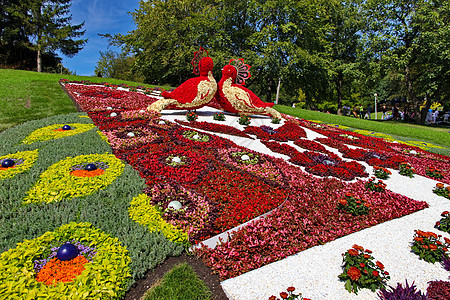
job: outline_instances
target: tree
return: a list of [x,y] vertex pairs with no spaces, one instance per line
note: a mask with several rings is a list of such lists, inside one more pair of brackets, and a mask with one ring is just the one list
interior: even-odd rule
[[27,9],[26,15],[21,16],[21,20],[24,31],[32,43],[30,47],[37,51],[37,71],[42,72],[42,54],[45,52],[51,52],[59,50],[65,55],[71,57],[80,51],[88,39],[76,39],[84,34],[85,31],[80,31],[85,22],[77,25],[71,25],[70,23],[72,16],[68,14],[71,4],[71,0],[26,0],[13,5],[14,10],[21,5],[26,5]]
[[[371,50],[373,58],[388,66],[396,75],[402,75],[403,89],[409,103],[413,106],[416,122],[423,124],[425,119],[426,113],[431,104],[432,98],[436,98],[445,93],[445,87],[448,87],[449,71],[449,57],[448,53],[449,43],[449,1],[439,0],[369,0],[365,2],[366,21],[369,25],[365,33],[367,42],[366,47]],[[423,97],[427,99],[427,103],[420,109]]]
[[133,71],[133,67],[135,63],[135,58],[132,56],[128,56],[125,52],[117,53],[111,50],[108,50],[104,52],[100,51],[100,57],[95,68],[95,73],[99,74],[103,77],[120,79],[130,81],[135,81],[139,82],[142,81],[142,77],[138,73]]
[[327,43],[326,50],[327,67],[332,85],[336,93],[337,107],[337,113],[341,114],[344,97],[350,98],[351,93],[351,89],[355,79],[359,78],[362,74],[359,69],[358,60],[358,49],[360,42],[360,32],[362,28],[362,20],[360,13],[359,1],[348,1],[344,2],[335,0],[331,0],[326,2],[329,30],[326,35],[326,39]]

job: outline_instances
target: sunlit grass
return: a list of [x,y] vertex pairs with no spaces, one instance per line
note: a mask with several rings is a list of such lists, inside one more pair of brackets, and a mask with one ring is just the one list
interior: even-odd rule
[[200,300],[207,299],[211,299],[211,293],[205,284],[198,277],[190,265],[186,263],[184,263],[175,267],[164,276],[156,285],[149,289],[143,299],[146,300],[159,300],[163,299],[170,300],[177,300],[196,299]]
[[[40,119],[54,115],[65,114],[76,112],[75,106],[59,84],[59,80],[63,78],[70,80],[88,80],[92,82],[108,82],[114,84],[119,84],[123,83],[132,86],[143,85],[145,84],[114,79],[95,77],[79,76],[45,73],[40,73],[27,71],[4,69],[0,69],[0,131],[31,120]],[[155,87],[153,85],[144,85],[149,87]]]

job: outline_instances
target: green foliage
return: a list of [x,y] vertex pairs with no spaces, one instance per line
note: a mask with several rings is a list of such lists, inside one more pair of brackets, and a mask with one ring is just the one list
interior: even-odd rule
[[401,163],[399,167],[399,174],[405,176],[407,176],[413,178],[415,173],[415,171],[413,167],[408,163]]
[[359,199],[352,196],[354,195],[347,194],[344,198],[340,199],[337,208],[341,210],[343,210],[355,216],[363,215],[367,215],[369,212],[369,206],[364,202],[367,202],[363,199]]
[[135,62],[135,58],[132,56],[128,56],[125,52],[117,53],[111,50],[108,50],[104,52],[100,51],[100,57],[96,65],[94,73],[102,77],[120,79],[125,80],[142,82],[143,78],[133,70]]
[[386,184],[381,180],[378,181],[378,182],[373,178],[371,178],[365,185],[366,189],[368,189],[372,191],[379,192],[384,192],[386,187]]
[[189,111],[186,115],[186,119],[189,121],[195,121],[198,117],[198,115],[193,111]]
[[225,121],[225,117],[224,113],[221,112],[217,112],[213,114],[213,119],[219,121]]
[[389,178],[389,175],[393,174],[387,169],[382,167],[374,166],[374,173],[377,178],[385,180]]
[[412,244],[411,249],[414,253],[420,257],[420,259],[430,263],[442,262],[443,258],[448,258],[448,247],[450,247],[450,244],[448,243],[450,240],[446,239],[444,244],[441,240],[439,236],[432,232],[424,232],[419,230],[415,230],[414,240]]
[[175,267],[167,273],[164,276],[158,284],[153,287],[144,295],[143,299],[148,300],[171,299],[176,300],[195,299],[202,300],[211,299],[211,293],[207,286],[200,280],[195,272],[189,264],[183,263]]
[[246,115],[242,115],[244,116],[240,116],[239,120],[238,118],[238,123],[245,126],[250,124],[251,122],[251,117]]
[[445,232],[450,233],[450,214],[448,211],[444,211],[441,215],[442,217],[440,221],[436,222],[435,227],[436,228],[440,230]]
[[431,177],[433,178],[440,179],[444,178],[444,177],[441,172],[441,171],[433,167],[427,167],[426,171],[426,175]]
[[437,183],[434,189],[433,188],[433,193],[434,193],[440,196],[445,197],[449,199],[450,199],[450,186],[445,187],[443,183]]
[[374,292],[378,289],[385,287],[387,282],[390,278],[389,273],[384,270],[383,264],[378,261],[373,262],[374,258],[371,251],[362,247],[354,244],[353,247],[343,254],[343,272],[338,277],[345,282],[345,289],[350,292],[357,294],[359,289],[367,288]]
[[276,124],[280,124],[281,121],[282,120],[276,117],[273,117],[271,121],[271,123]]

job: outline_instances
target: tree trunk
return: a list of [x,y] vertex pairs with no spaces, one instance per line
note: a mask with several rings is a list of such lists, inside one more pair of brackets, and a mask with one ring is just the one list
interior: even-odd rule
[[39,46],[38,45],[37,56],[37,72],[42,72],[42,56],[41,51]]
[[417,124],[424,124],[426,114],[425,112],[425,117],[422,117],[423,111],[423,109],[421,113],[420,108],[420,104],[415,94],[415,92],[413,86],[413,80],[412,80],[409,66],[406,66],[405,71],[405,78],[407,86],[408,96],[409,100],[413,105],[414,113],[415,117],[414,118]]
[[338,71],[338,76],[336,80],[337,101],[338,107],[337,113],[338,115],[342,115],[342,89],[343,79],[343,75],[342,71]]
[[278,104],[279,99],[279,95],[281,83],[281,78],[279,78],[277,89],[275,104]]

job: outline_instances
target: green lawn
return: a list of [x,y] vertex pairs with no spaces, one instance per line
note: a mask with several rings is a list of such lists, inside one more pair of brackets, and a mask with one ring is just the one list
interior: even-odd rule
[[189,264],[183,262],[183,264],[176,266],[170,271],[164,275],[164,276],[155,286],[151,287],[143,298],[145,300],[159,300],[163,299],[168,300],[179,300],[194,299],[198,300],[209,299],[211,298],[211,293],[205,284],[197,276],[195,272]]
[[5,69],[0,69],[0,131],[31,120],[41,119],[47,117],[55,115],[71,113],[76,111],[75,107],[70,99],[62,89],[59,84],[59,80],[63,78],[70,80],[88,80],[92,82],[108,82],[114,84],[119,84],[123,83],[131,86],[144,85],[148,87],[153,87],[155,86],[145,84],[114,79],[95,77],[76,76],[70,75],[57,74]]

